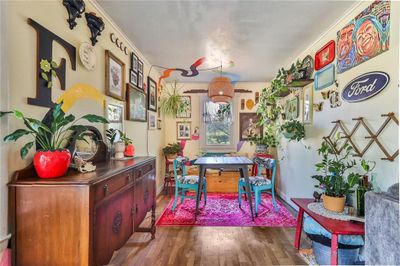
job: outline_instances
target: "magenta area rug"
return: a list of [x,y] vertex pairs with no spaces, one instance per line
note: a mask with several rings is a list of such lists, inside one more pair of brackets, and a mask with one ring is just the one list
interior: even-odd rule
[[276,213],[273,207],[271,195],[267,194],[262,194],[262,202],[259,207],[259,214],[252,222],[249,206],[247,201],[242,200],[242,208],[239,207],[236,193],[207,193],[207,205],[204,205],[203,198],[200,203],[199,208],[199,214],[196,222],[194,216],[196,201],[187,197],[182,205],[179,198],[175,212],[171,212],[174,198],[171,199],[163,213],[157,222],[157,226],[254,226],[277,227],[294,227],[297,221],[281,203],[277,201],[279,211]]

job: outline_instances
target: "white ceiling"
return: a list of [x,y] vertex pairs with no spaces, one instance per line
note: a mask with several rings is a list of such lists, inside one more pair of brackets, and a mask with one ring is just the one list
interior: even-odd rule
[[[101,7],[107,12],[152,64],[168,67],[188,68],[194,61],[204,56],[209,60],[199,68],[204,68],[220,65],[221,59],[224,63],[232,60],[235,65],[223,70],[234,73],[240,76],[240,81],[266,81],[272,79],[276,74],[278,69],[290,60],[297,56],[323,33],[354,4],[354,1],[226,1],[146,1],[98,0]],[[182,82],[207,82],[217,74],[206,70],[196,77],[183,79],[178,73],[170,76]]]

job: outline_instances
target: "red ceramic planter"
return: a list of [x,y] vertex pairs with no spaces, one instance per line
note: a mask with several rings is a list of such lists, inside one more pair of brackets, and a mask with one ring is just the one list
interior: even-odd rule
[[71,156],[70,152],[68,150],[56,151],[39,151],[35,154],[33,162],[35,168],[37,173],[40,178],[54,178],[64,176],[70,164]]
[[127,157],[133,157],[135,154],[135,149],[133,145],[132,144],[128,144],[130,145],[127,145],[125,149],[124,154]]

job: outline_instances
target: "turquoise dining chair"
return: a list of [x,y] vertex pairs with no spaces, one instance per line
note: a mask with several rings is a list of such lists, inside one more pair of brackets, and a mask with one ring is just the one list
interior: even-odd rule
[[[275,197],[275,193],[274,184],[276,172],[276,160],[269,158],[264,158],[254,157],[254,163],[257,164],[258,172],[256,176],[250,176],[249,178],[251,190],[255,197],[255,213],[258,217],[258,207],[261,202],[261,193],[265,191],[271,190],[272,198],[273,205],[276,212],[278,212],[278,209]],[[238,197],[239,207],[241,207],[241,200],[242,194],[246,195],[246,189],[245,191],[246,184],[243,177],[239,179],[238,186]],[[262,170],[263,168],[272,170],[271,180],[261,175]]]
[[[188,164],[189,160],[187,157],[179,156],[173,161],[173,168],[175,180],[175,197],[172,209],[173,212],[176,207],[180,192],[181,201],[181,205],[184,201],[184,198],[197,198],[198,188],[199,176],[193,175],[186,175],[186,165]],[[203,187],[202,187],[204,195],[204,204],[206,204],[207,197],[206,190],[206,180],[204,177],[203,183]],[[194,196],[186,196],[186,192],[190,190],[194,190],[197,194]],[[179,171],[181,171],[181,175],[179,175]]]

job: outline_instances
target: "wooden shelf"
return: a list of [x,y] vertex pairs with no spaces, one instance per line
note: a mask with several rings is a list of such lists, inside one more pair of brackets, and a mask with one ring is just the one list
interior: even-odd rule
[[297,80],[293,81],[286,86],[288,87],[292,87],[290,88],[297,87],[304,87],[313,82],[314,82],[314,79],[307,79],[303,80]]

